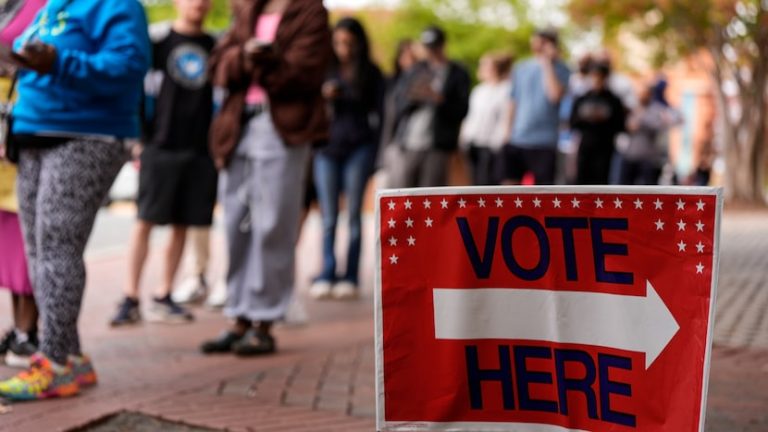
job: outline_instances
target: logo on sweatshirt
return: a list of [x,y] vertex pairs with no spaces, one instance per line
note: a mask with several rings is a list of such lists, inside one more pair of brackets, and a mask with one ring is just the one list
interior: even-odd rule
[[196,90],[202,88],[205,84],[207,80],[207,74],[206,70],[208,54],[198,46],[191,44],[181,44],[173,49],[168,57],[167,70],[172,79],[181,85],[191,90]]

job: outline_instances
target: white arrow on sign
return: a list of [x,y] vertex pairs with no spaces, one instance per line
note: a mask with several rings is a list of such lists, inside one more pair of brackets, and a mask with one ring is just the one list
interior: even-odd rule
[[646,369],[650,367],[678,331],[679,325],[650,282],[646,281],[646,297],[587,292],[521,289],[484,288],[480,289],[433,289],[434,303],[435,335],[437,339],[465,340],[476,339],[510,339],[543,341],[600,346],[645,353]]

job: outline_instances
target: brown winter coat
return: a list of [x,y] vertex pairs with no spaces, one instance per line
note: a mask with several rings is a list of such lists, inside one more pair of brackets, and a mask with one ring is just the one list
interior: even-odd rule
[[247,91],[252,82],[257,82],[265,89],[269,97],[271,116],[278,133],[287,145],[312,144],[326,140],[328,135],[328,121],[321,93],[321,89],[332,53],[331,40],[327,11],[320,0],[292,0],[287,7],[280,22],[271,53],[265,54],[250,65],[245,60],[243,49],[245,42],[253,36],[256,21],[268,0],[241,0],[241,9],[236,11],[235,23],[232,28],[220,41],[211,56],[210,69],[214,84],[227,89],[228,95],[212,124],[210,140],[211,153],[219,167],[226,165],[239,142],[242,130],[241,119]]

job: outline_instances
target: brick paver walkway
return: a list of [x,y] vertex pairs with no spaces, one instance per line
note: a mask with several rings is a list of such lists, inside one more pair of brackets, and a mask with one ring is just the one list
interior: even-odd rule
[[[76,399],[13,405],[13,411],[0,417],[0,432],[71,430],[122,410],[141,412],[177,422],[220,430],[245,431],[374,431],[374,363],[371,285],[364,286],[365,298],[352,303],[319,303],[304,299],[311,318],[310,325],[296,327],[284,326],[277,329],[281,352],[273,357],[258,359],[237,359],[230,356],[203,357],[195,349],[201,340],[216,334],[225,323],[218,313],[199,309],[196,323],[182,327],[149,325],[116,331],[105,327],[118,297],[126,266],[122,255],[92,257],[89,263],[90,281],[81,323],[86,348],[92,353],[100,373],[101,385]],[[768,309],[768,214],[728,214],[723,227],[722,258],[715,341],[708,408],[708,431],[768,431],[768,333],[766,313]],[[300,246],[301,263],[298,274],[304,290],[317,265],[318,223],[314,219]],[[157,259],[152,259],[146,280],[158,280]],[[370,249],[364,259],[364,274],[372,274]],[[6,296],[0,296],[0,311],[9,309]],[[0,329],[10,320],[0,313]],[[11,371],[0,367],[0,376]]]

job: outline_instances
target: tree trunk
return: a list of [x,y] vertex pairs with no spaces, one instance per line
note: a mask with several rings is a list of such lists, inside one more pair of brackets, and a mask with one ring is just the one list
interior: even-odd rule
[[726,201],[751,206],[762,206],[766,204],[765,178],[766,150],[767,145],[766,124],[768,117],[766,113],[767,104],[765,95],[766,81],[765,77],[756,76],[750,85],[740,89],[739,99],[741,106],[740,118],[732,119],[729,113],[727,98],[723,91],[724,74],[721,68],[714,73],[720,104],[719,115],[724,117],[722,123],[724,127],[725,185]]

